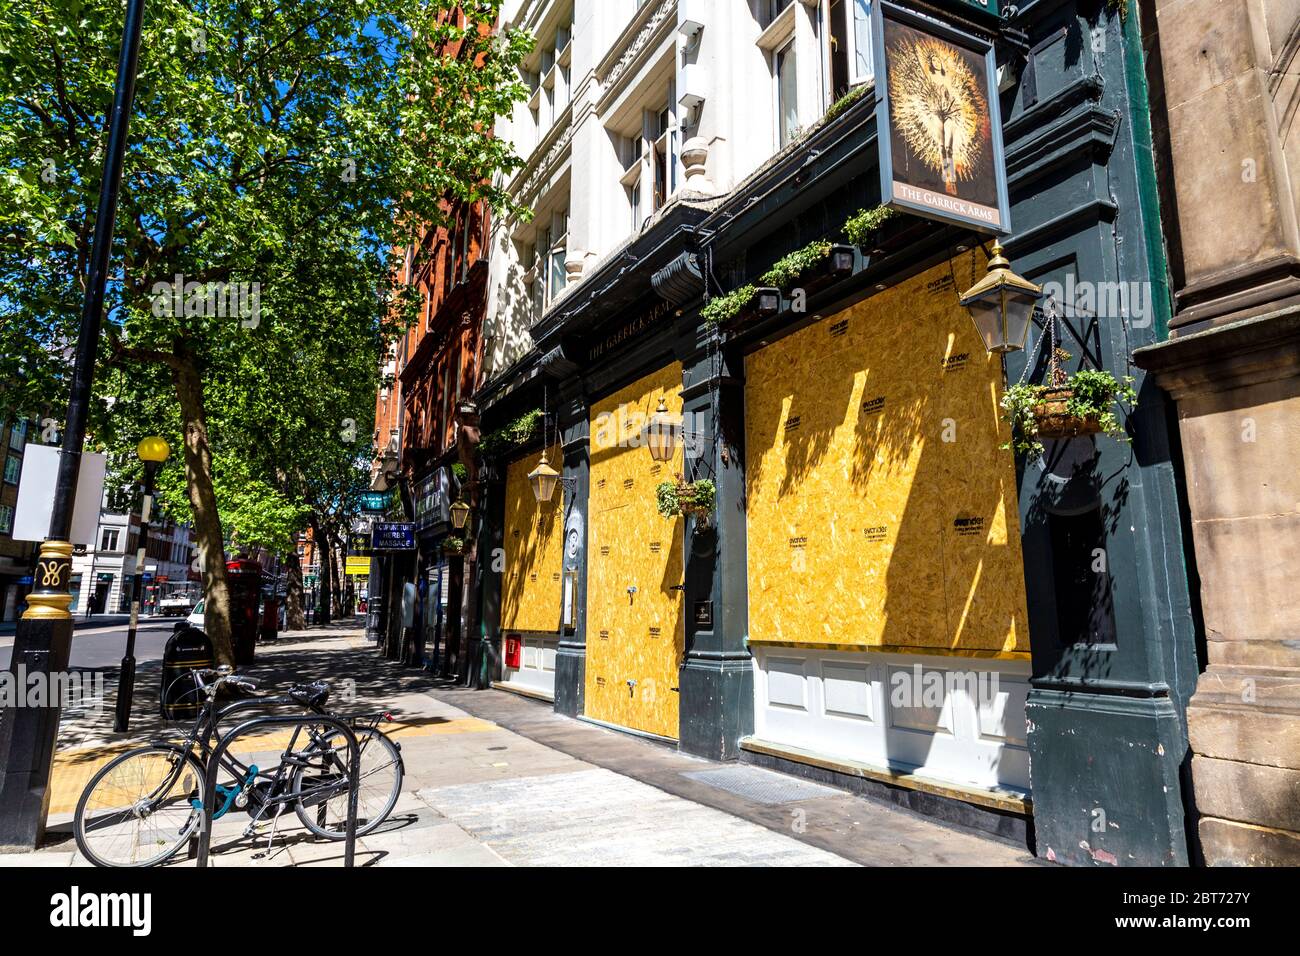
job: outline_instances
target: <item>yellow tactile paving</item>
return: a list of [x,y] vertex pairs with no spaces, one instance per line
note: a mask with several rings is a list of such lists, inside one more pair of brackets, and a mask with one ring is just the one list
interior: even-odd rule
[[[73,813],[83,790],[96,772],[119,754],[141,746],[140,742],[63,750],[56,753],[52,774],[50,814]],[[381,730],[394,740],[428,736],[491,732],[500,728],[490,721],[472,717],[458,718],[435,718],[404,722],[398,721],[380,724]],[[293,731],[276,731],[242,737],[235,751],[237,756],[284,749],[290,743]]]

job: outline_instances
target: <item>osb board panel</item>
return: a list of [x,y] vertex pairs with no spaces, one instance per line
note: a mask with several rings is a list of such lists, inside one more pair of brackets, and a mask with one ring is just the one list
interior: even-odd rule
[[683,468],[680,448],[673,463],[657,464],[639,443],[639,432],[663,396],[670,410],[680,415],[682,367],[675,363],[592,405],[591,415],[590,536],[588,546],[586,716],[665,737],[678,738],[678,670],[684,646],[683,593],[671,588],[684,580],[683,518],[665,519],[657,513],[654,490],[661,481],[669,480]]
[[[563,492],[558,487],[550,503],[537,503],[527,476],[540,464],[541,451],[508,464],[506,475],[502,584],[501,627],[506,630],[555,632],[559,629],[562,599]],[[562,471],[562,454],[558,445],[547,451],[549,464]]]
[[1002,384],[1000,360],[985,353],[968,313],[958,305],[955,286],[971,272],[970,255],[954,262],[957,284],[947,263],[751,354],[746,363],[749,624],[751,641],[1026,655],[1029,649],[1013,455],[999,447],[1008,437],[999,413]]

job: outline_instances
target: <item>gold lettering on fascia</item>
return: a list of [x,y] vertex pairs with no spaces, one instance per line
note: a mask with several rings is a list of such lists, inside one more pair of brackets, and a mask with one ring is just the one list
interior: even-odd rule
[[597,359],[628,340],[671,312],[673,307],[671,303],[663,301],[656,304],[640,316],[628,322],[588,349],[588,361]]

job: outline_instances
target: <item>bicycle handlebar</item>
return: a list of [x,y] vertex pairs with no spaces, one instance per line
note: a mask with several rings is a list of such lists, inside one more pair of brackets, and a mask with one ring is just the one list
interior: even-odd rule
[[[229,667],[224,665],[214,669],[208,668],[198,669],[194,671],[196,681],[203,692],[210,698],[214,697],[219,688],[227,683],[244,689],[253,690],[257,685],[253,679],[245,676],[234,674]],[[216,678],[208,683],[204,678]]]

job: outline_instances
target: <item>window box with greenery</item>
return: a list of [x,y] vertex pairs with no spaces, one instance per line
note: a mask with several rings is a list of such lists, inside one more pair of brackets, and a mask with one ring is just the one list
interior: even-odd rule
[[1001,403],[1004,417],[1013,429],[1012,439],[1003,446],[1026,456],[1032,463],[1043,456],[1043,440],[1066,440],[1087,435],[1104,433],[1126,442],[1130,440],[1117,413],[1127,404],[1130,410],[1137,404],[1131,378],[1117,379],[1107,370],[1081,369],[1070,375],[1054,375],[1052,385],[1015,384],[1006,390]]
[[500,457],[530,442],[537,436],[542,420],[542,410],[533,409],[506,425],[483,436],[478,445],[478,451],[485,458]]
[[692,516],[699,528],[708,527],[716,502],[716,487],[712,480],[703,478],[689,483],[679,474],[674,481],[665,481],[656,486],[656,496],[658,512],[665,518],[673,518],[679,516]]
[[713,298],[705,305],[700,314],[706,327],[735,328],[742,326],[754,318],[775,314],[781,310],[781,289],[773,287],[758,287],[749,283],[725,295]]
[[881,242],[881,233],[885,223],[899,214],[896,210],[887,206],[877,206],[870,209],[861,209],[844,223],[844,234],[850,243],[862,250],[864,254],[878,253]]
[[784,294],[800,288],[806,293],[851,273],[854,267],[854,252],[851,246],[819,240],[792,252],[775,262],[768,271],[759,277],[759,285],[745,285],[728,294],[711,300],[700,313],[708,327],[737,328],[754,318],[766,317],[780,312]]

